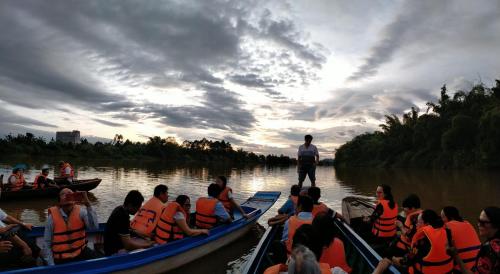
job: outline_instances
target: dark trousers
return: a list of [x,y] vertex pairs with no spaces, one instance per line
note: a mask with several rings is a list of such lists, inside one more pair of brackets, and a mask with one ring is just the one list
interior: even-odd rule
[[299,172],[298,183],[299,187],[302,187],[302,185],[306,177],[307,176],[308,176],[311,182],[311,186],[315,186],[315,183],[316,179],[315,174],[316,166],[314,165],[302,165],[301,167],[300,165]]
[[87,247],[85,247],[82,251],[80,255],[76,257],[71,259],[59,260],[54,260],[55,265],[59,264],[63,264],[67,263],[80,261],[93,259],[97,258],[102,257],[102,256],[93,250]]

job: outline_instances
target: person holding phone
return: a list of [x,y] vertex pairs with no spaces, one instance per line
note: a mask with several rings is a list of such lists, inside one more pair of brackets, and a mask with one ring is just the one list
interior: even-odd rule
[[[0,265],[5,266],[13,265],[25,267],[30,267],[35,266],[36,262],[35,260],[39,255],[39,249],[34,242],[26,241],[22,235],[22,231],[19,231],[21,227],[27,230],[31,230],[33,226],[30,224],[24,223],[9,215],[0,208],[0,239],[10,243],[10,248],[6,249],[6,253],[0,254]],[[7,243],[5,247],[9,246]]]
[[44,249],[45,259],[48,265],[61,264],[71,262],[97,258],[98,256],[95,252],[86,246],[86,229],[97,229],[99,225],[97,215],[91,206],[86,192],[74,192],[67,188],[65,188],[60,191],[58,198],[58,205],[48,209],[48,217],[45,227],[44,238],[45,244]]

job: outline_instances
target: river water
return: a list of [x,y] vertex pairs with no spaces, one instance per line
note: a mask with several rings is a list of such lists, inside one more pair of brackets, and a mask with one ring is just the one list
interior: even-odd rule
[[[178,194],[186,194],[190,196],[193,204],[197,197],[205,196],[207,186],[218,175],[226,175],[229,179],[229,186],[233,189],[235,199],[241,202],[257,191],[281,191],[282,195],[275,205],[259,220],[259,225],[239,241],[203,258],[196,262],[175,272],[180,273],[194,273],[201,269],[207,273],[237,273],[249,258],[265,227],[267,219],[274,215],[281,204],[285,202],[289,193],[290,186],[298,181],[295,167],[285,168],[270,168],[260,167],[239,169],[218,167],[166,167],[161,163],[137,167],[120,167],[108,165],[76,166],[79,178],[102,178],[102,183],[89,194],[92,203],[98,214],[100,222],[106,222],[108,216],[115,207],[123,203],[123,199],[129,190],[138,189],[148,200],[152,195],[153,187],[161,183],[169,186],[169,196],[172,201]],[[392,186],[394,195],[399,205],[406,194],[415,193],[421,197],[423,207],[438,210],[447,205],[455,205],[460,209],[464,217],[474,223],[483,207],[491,205],[500,206],[500,172],[484,171],[443,171],[421,170],[368,170],[364,169],[336,170],[332,167],[317,167],[317,184],[322,190],[322,201],[336,210],[341,210],[341,201],[343,197],[353,195],[372,197],[378,184],[387,184]],[[55,198],[23,201],[0,202],[0,207],[9,214],[36,225],[43,225],[46,219],[47,208],[55,203]],[[39,171],[28,169],[25,176],[27,181],[31,181]],[[10,165],[0,165],[0,174],[9,175]],[[306,178],[305,186],[310,183]]]

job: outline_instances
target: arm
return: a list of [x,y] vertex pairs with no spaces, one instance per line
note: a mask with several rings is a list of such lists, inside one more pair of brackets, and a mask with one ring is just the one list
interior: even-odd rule
[[209,230],[207,229],[191,229],[186,222],[186,220],[184,219],[180,219],[176,220],[176,223],[179,227],[186,235],[191,236],[195,236],[205,234],[205,235],[209,235]]
[[130,251],[138,249],[142,249],[150,247],[154,244],[152,241],[142,239],[132,238],[131,239],[130,234],[126,234],[124,235],[120,234],[121,241],[124,247],[127,251]]
[[52,251],[51,246],[52,246],[53,226],[53,221],[51,215],[49,215],[45,226],[44,235],[44,240],[45,244],[43,247],[43,252],[45,255],[45,259],[48,265],[54,265],[54,263]]
[[80,213],[80,217],[84,220],[86,227],[86,229],[98,229],[99,225],[97,215],[96,213],[91,206],[87,196],[87,192],[84,192],[84,197],[83,204],[86,206],[81,208]]
[[234,207],[238,209],[238,211],[240,211],[243,217],[248,219],[249,217],[249,215],[247,215],[240,205],[232,198],[230,198],[230,201],[233,206]]
[[288,233],[289,221],[288,219],[285,223],[283,230],[281,241],[282,242],[286,242],[288,239]]
[[380,261],[379,262],[377,266],[374,270],[372,274],[382,274],[389,268],[392,263],[390,259],[385,258]]
[[8,214],[5,220],[5,221],[10,224],[15,224],[20,225],[29,230],[31,230],[33,226],[33,225],[28,223],[24,223],[13,217],[9,215]]
[[319,153],[316,147],[315,148],[315,163],[318,164],[319,164]]

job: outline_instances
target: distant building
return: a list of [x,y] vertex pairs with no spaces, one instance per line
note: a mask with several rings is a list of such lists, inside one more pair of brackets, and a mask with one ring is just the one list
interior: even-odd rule
[[80,131],[76,130],[74,130],[70,132],[56,132],[56,141],[59,141],[64,143],[79,144],[80,144],[81,141],[80,136]]

